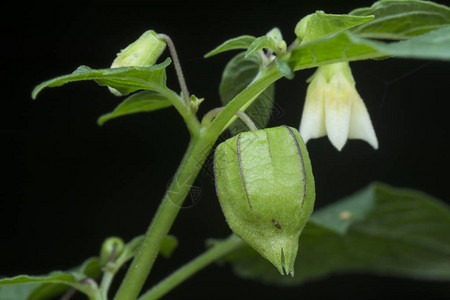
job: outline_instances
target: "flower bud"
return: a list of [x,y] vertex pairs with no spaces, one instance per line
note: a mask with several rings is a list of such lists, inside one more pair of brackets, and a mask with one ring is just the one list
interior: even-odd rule
[[234,233],[246,242],[277,267],[281,274],[289,274],[294,275],[294,264],[297,253],[299,236],[312,212],[315,198],[314,180],[310,160],[305,146],[297,130],[286,126],[261,130],[244,132],[225,141],[218,146],[215,153],[214,165],[217,193],[224,214],[228,224]]
[[[165,49],[166,46],[165,42],[158,38],[156,32],[152,30],[148,30],[137,40],[118,53],[116,59],[112,62],[111,68],[128,67],[130,66],[147,67],[154,65],[157,60]],[[117,96],[123,95],[118,91],[116,89],[110,88],[110,91]]]
[[111,256],[114,250],[114,255],[113,259],[115,260],[123,252],[125,245],[122,239],[118,237],[109,237],[103,242],[100,254],[100,264],[101,266],[105,266],[111,258]]
[[125,67],[130,66],[135,66],[146,67],[150,66],[154,64],[165,49],[166,46],[165,42],[158,38],[156,32],[152,30],[148,30],[137,40],[118,53],[116,58],[112,64],[111,68]]

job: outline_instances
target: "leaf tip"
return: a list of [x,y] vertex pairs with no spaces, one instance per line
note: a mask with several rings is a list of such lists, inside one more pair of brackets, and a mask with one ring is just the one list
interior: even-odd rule
[[101,126],[105,125],[104,124],[108,119],[107,115],[104,115],[100,116],[97,120],[97,125],[101,127]]
[[246,59],[248,59],[252,54],[253,56],[254,51],[251,49],[249,49],[245,52],[244,57]]
[[32,100],[36,100],[37,96],[41,90],[42,89],[39,86],[35,87],[32,91],[31,96]]

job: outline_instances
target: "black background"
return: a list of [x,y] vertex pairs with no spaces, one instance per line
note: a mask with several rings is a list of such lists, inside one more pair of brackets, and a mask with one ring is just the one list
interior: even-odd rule
[[[112,110],[121,100],[93,82],[72,83],[64,87],[44,90],[33,103],[29,94],[35,85],[54,76],[70,73],[82,64],[95,68],[109,67],[116,53],[149,29],[170,35],[176,45],[191,93],[206,98],[198,115],[219,106],[218,87],[223,67],[235,53],[227,53],[208,59],[202,59],[204,54],[225,40],[243,34],[262,35],[275,26],[279,27],[288,42],[294,39],[293,29],[300,18],[319,9],[332,13],[345,13],[357,7],[369,6],[372,1],[319,1],[200,2],[194,1],[96,1],[20,3],[2,4],[1,87],[0,127],[2,172],[0,222],[0,275],[43,274],[55,269],[67,269],[98,253],[101,243],[106,236],[116,235],[128,240],[145,231],[188,144],[188,131],[174,109],[120,118],[99,127],[95,123],[98,116]],[[325,138],[309,141],[308,146],[313,163],[317,192],[316,207],[321,207],[376,180],[396,186],[419,189],[449,203],[448,180],[449,157],[447,143],[449,139],[448,110],[450,64],[420,60],[389,59],[382,61],[364,61],[351,64],[357,87],[369,110],[380,144],[376,152],[366,143],[351,139],[340,153]],[[294,288],[278,288],[236,278],[229,268],[212,265],[167,295],[167,299],[241,299],[245,296],[255,299],[377,299],[395,295],[404,298],[442,299],[450,297],[449,284],[361,274],[351,275],[335,275]],[[224,221],[214,190],[208,164],[195,183],[202,193],[189,199],[170,232],[179,238],[179,246],[171,259],[159,258],[148,283],[154,283],[204,250],[204,239],[226,237],[230,232]],[[298,128],[304,99],[307,79],[314,70],[299,71],[293,81],[281,80],[276,87],[277,112],[271,121],[270,126],[285,124]],[[168,86],[178,91],[174,72],[168,71]]]

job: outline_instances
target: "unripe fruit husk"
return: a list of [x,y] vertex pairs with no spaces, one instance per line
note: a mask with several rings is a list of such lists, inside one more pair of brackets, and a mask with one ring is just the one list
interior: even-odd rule
[[246,242],[264,257],[274,264],[281,274],[286,274],[294,275],[294,264],[298,249],[298,239],[313,210],[315,195],[314,181],[308,152],[297,130],[286,126],[266,129],[241,133],[220,144],[216,149],[214,163],[217,192],[222,209],[228,224],[234,233]]

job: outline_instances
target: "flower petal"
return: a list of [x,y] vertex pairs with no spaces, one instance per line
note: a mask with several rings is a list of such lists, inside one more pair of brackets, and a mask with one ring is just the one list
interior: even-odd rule
[[351,116],[350,123],[350,127],[348,135],[348,138],[353,139],[360,139],[365,141],[369,143],[374,149],[378,149],[378,141],[370,118],[369,114],[363,101],[358,94],[352,98]]
[[325,121],[324,98],[324,92],[323,87],[327,84],[325,78],[321,74],[317,74],[311,83],[308,87],[300,127],[300,134],[303,139],[305,143],[312,138],[318,138],[326,135]]
[[350,126],[351,106],[351,96],[353,90],[350,83],[341,77],[336,76],[332,78],[331,82],[325,87],[325,106],[326,130],[331,143],[340,151],[345,144],[348,136]]

